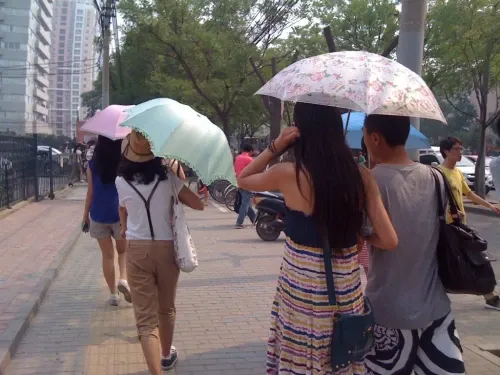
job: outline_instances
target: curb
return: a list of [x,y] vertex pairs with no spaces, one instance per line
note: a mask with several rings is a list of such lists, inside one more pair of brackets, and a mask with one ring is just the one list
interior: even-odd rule
[[31,321],[36,315],[53,281],[57,276],[60,268],[73,248],[81,233],[81,229],[78,227],[70,234],[69,238],[42,277],[33,290],[34,300],[26,301],[20,309],[21,316],[10,322],[5,330],[0,336],[0,375],[4,374],[11,360],[15,354],[22,338],[29,326]]
[[481,345],[477,344],[475,345],[466,345],[465,347],[480,356],[494,365],[499,367],[500,369],[500,357],[496,356],[497,355],[492,354],[492,352],[496,352],[500,350],[498,346],[490,345]]

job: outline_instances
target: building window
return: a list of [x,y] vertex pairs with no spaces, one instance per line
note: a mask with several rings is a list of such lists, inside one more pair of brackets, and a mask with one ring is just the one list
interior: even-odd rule
[[64,35],[60,35],[59,37],[59,41],[60,41],[64,42],[65,40],[65,36]]
[[84,13],[82,9],[78,9],[77,11],[77,15],[83,15],[83,13]]
[[82,23],[76,23],[76,27],[77,29],[81,29],[83,27]]
[[74,43],[74,48],[81,48],[81,43]]
[[81,36],[75,36],[75,41],[81,41]]
[[62,89],[63,88],[63,84],[62,83],[58,83],[57,86],[58,89]]
[[77,16],[76,19],[77,22],[83,22],[83,16]]
[[82,34],[82,30],[80,29],[76,29],[75,34],[77,35],[81,35]]

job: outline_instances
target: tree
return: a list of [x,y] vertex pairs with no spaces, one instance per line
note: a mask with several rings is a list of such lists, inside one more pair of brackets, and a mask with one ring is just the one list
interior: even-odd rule
[[[226,135],[230,134],[230,116],[236,100],[243,90],[243,85],[252,72],[248,63],[248,56],[264,52],[298,14],[299,0],[268,0],[259,2],[244,0],[222,0],[215,2],[208,0],[193,0],[181,2],[174,0],[139,1],[125,0],[120,3],[126,26],[127,33],[141,30],[143,48],[151,51],[164,58],[165,64],[181,70],[204,105],[216,115]],[[162,72],[156,71],[157,78],[166,76]]]
[[484,196],[485,190],[484,182],[485,168],[484,162],[486,129],[500,116],[500,104],[498,97],[493,100],[489,99],[500,85],[500,45],[499,41],[500,31],[500,13],[498,0],[456,0],[452,1],[435,0],[429,14],[429,21],[433,31],[429,41],[432,45],[432,67],[439,86],[444,92],[448,102],[456,111],[461,111],[454,103],[452,99],[454,93],[471,91],[478,105],[478,113],[461,112],[473,118],[478,124],[479,129],[478,160],[476,164],[476,191],[480,196]]
[[439,104],[448,123],[447,125],[435,120],[421,119],[421,131],[428,137],[431,144],[438,145],[440,140],[449,136],[453,136],[459,138],[464,144],[466,148],[476,149],[479,139],[479,127],[474,118],[469,115],[477,116],[477,112],[476,107],[470,102],[469,93],[465,92],[457,95],[450,99],[453,103],[453,107],[445,97],[437,98]]
[[395,2],[391,0],[354,0],[350,1],[340,0],[313,0],[308,16],[309,25],[294,27],[287,43],[292,48],[301,52],[299,58],[312,56],[325,53],[324,26],[330,26],[337,50],[362,50],[388,56],[395,48],[397,44],[398,20],[398,13]]

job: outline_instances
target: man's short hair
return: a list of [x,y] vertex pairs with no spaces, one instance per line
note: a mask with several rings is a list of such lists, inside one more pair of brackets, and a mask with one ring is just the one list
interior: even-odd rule
[[458,144],[462,146],[463,144],[461,140],[455,137],[447,137],[447,138],[440,141],[440,152],[443,158],[446,158],[446,151],[450,151],[456,144]]
[[244,144],[242,149],[244,153],[245,152],[253,152],[254,150],[253,146],[250,144]]
[[376,133],[380,134],[385,140],[388,146],[392,148],[405,145],[410,132],[410,119],[406,116],[402,116],[382,115],[377,114],[373,115],[370,115],[365,118],[364,126],[369,134]]

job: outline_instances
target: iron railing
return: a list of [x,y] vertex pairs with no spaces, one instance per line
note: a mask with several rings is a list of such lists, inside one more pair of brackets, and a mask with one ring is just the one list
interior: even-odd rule
[[73,176],[74,168],[73,158],[68,154],[61,154],[50,147],[38,146],[38,138],[36,134],[32,136],[22,136],[0,135],[0,209],[8,208],[21,201],[33,198],[37,200],[47,197],[53,199],[55,192],[76,180]]

